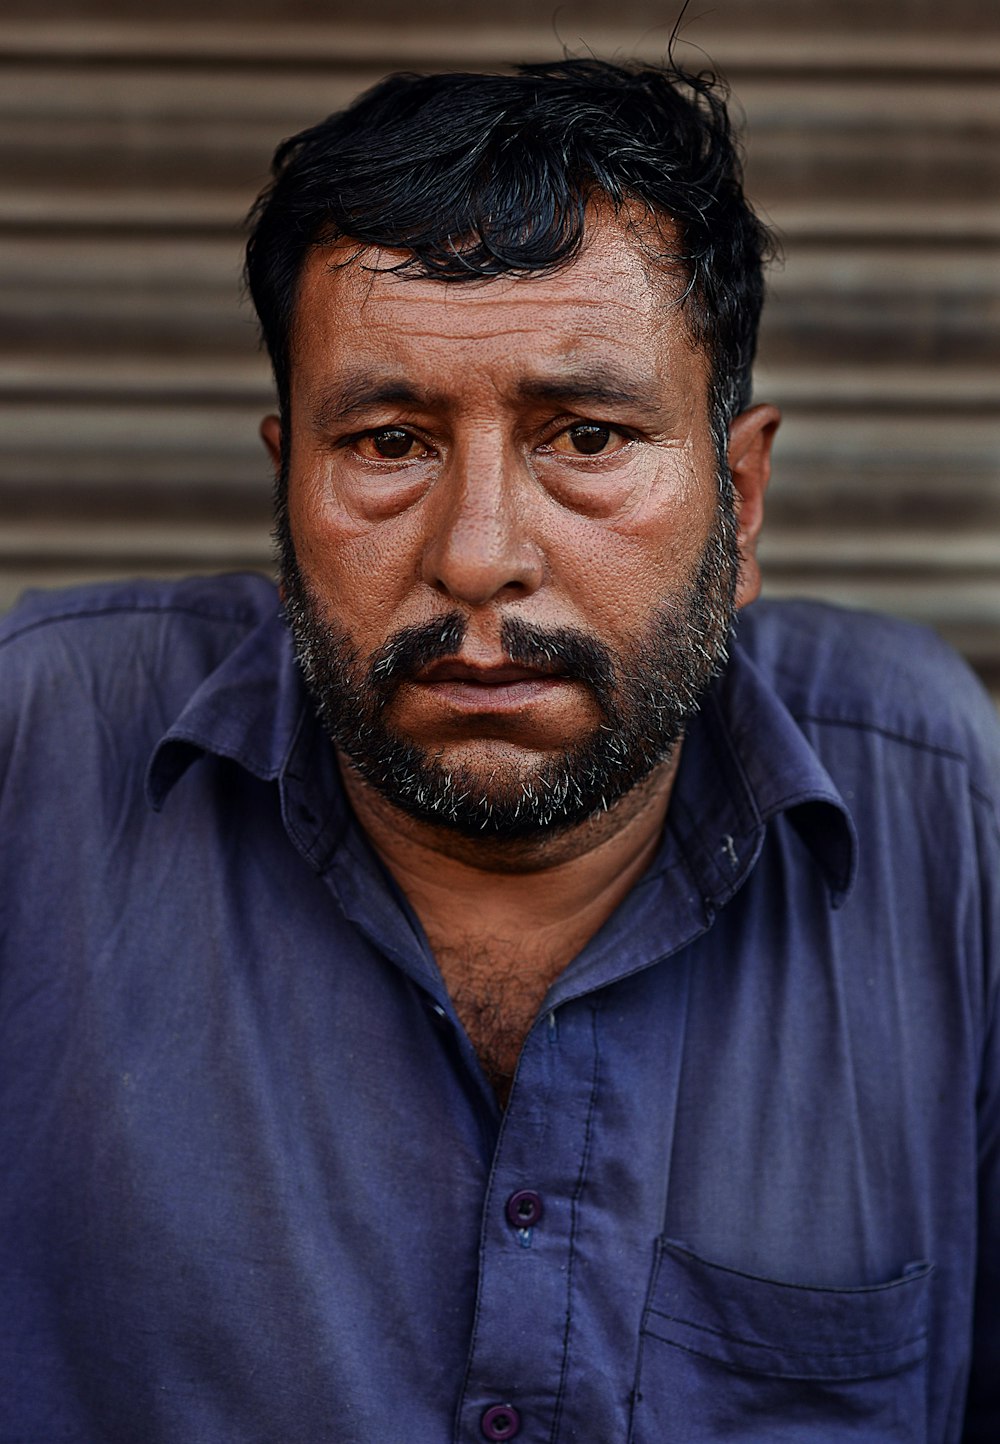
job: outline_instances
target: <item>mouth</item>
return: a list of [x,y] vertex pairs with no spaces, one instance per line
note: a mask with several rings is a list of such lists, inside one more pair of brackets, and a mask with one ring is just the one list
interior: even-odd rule
[[431,684],[452,683],[490,688],[524,683],[558,679],[562,674],[560,670],[529,667],[505,661],[494,663],[471,663],[452,658],[437,660],[419,671],[414,679],[418,682]]
[[438,660],[419,670],[413,679],[413,684],[445,705],[463,712],[496,712],[515,711],[567,685],[570,680],[561,670],[526,666],[502,660],[492,663],[472,663],[452,658]]

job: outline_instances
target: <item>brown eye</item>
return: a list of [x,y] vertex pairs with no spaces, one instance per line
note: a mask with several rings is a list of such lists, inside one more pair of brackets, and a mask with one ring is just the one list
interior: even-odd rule
[[612,427],[597,423],[588,422],[575,424],[558,435],[552,443],[553,449],[564,453],[573,452],[580,455],[593,456],[601,453],[608,449],[617,434]]
[[367,459],[378,460],[394,460],[407,459],[420,444],[411,433],[401,428],[387,426],[360,438],[357,444],[359,452]]

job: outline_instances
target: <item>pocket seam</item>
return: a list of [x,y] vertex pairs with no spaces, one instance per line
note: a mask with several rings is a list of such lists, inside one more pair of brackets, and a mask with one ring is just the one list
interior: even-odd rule
[[673,1343],[649,1327],[647,1317],[651,1315],[712,1336],[747,1347],[788,1354],[803,1358],[821,1356],[829,1359],[876,1358],[882,1354],[895,1353],[898,1349],[925,1343],[927,1338],[926,1330],[913,1337],[901,1339],[875,1349],[835,1353],[821,1347],[813,1349],[799,1349],[787,1347],[777,1342],[765,1342],[748,1339],[670,1314],[650,1306],[647,1312],[646,1329],[662,1342]]
[[775,1378],[807,1383],[812,1382],[848,1383],[869,1379],[884,1379],[913,1368],[915,1360],[907,1359],[890,1368],[879,1367],[876,1373],[863,1373],[846,1376],[838,1373],[830,1374],[813,1372],[799,1374],[746,1366],[742,1367],[735,1363],[722,1359],[718,1355],[701,1351],[689,1345],[682,1344],[675,1340],[666,1338],[647,1327],[646,1334],[669,1347],[673,1347],[693,1356],[705,1359],[718,1367],[745,1377]]
[[923,1259],[912,1262],[905,1273],[881,1283],[845,1287],[820,1285],[779,1279],[737,1268],[709,1259],[671,1238],[663,1236],[657,1242],[657,1255],[654,1270],[654,1281],[664,1258],[679,1256],[710,1272],[739,1278],[754,1284],[762,1284],[770,1288],[835,1298],[850,1296],[873,1296],[901,1288],[935,1273],[935,1264]]

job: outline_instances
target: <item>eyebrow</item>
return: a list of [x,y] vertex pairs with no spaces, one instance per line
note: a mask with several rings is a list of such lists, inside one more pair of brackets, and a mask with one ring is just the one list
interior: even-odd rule
[[[607,369],[596,370],[587,368],[523,379],[516,387],[517,399],[574,405],[629,406],[650,410],[659,409],[663,403],[662,390],[653,378],[624,376]],[[329,386],[319,396],[313,419],[319,429],[341,423],[374,408],[394,405],[433,408],[444,404],[444,398],[438,393],[422,390],[404,377],[361,372]]]
[[416,388],[403,377],[379,376],[369,372],[361,372],[323,389],[314,412],[313,422],[321,428],[340,422],[379,406],[392,405],[414,406],[433,404],[434,397]]
[[585,369],[525,380],[517,388],[519,396],[525,399],[569,403],[593,403],[610,406],[636,406],[647,409],[659,408],[663,403],[662,388],[650,377],[631,377],[618,374],[609,369],[593,370]]

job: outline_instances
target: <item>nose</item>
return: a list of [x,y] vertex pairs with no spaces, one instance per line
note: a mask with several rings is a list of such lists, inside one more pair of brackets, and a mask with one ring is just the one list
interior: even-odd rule
[[533,483],[526,467],[498,441],[457,449],[436,481],[428,513],[428,532],[423,559],[423,580],[452,601],[473,606],[530,595],[542,584],[545,562],[532,525]]

